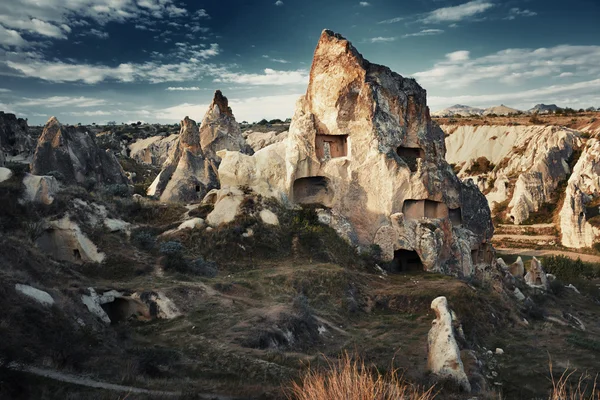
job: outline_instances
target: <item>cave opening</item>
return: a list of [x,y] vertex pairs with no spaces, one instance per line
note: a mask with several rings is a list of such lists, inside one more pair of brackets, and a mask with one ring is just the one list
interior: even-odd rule
[[128,320],[132,316],[138,315],[136,306],[133,301],[123,298],[115,298],[114,301],[102,304],[101,305],[102,309],[106,312],[112,324],[116,324]]
[[298,204],[319,204],[328,207],[331,205],[333,198],[333,191],[330,187],[330,180],[322,176],[315,176],[313,177],[299,178],[294,181],[293,188],[293,201]]
[[322,161],[333,158],[344,157],[348,155],[348,135],[330,135],[316,134],[315,147],[317,158]]
[[423,264],[420,257],[416,251],[402,249],[394,251],[394,257],[391,263],[391,272],[403,273],[410,272],[423,271]]
[[455,209],[449,209],[449,215],[451,222],[453,226],[458,226],[462,225],[462,215],[461,208],[457,208]]
[[409,148],[401,146],[397,148],[397,154],[408,166],[411,172],[416,172],[418,165],[418,159],[424,159],[425,155],[423,149],[419,148]]

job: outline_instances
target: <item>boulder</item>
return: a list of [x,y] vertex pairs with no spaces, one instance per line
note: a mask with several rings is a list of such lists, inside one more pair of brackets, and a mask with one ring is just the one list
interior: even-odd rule
[[69,215],[65,215],[62,219],[49,222],[45,230],[36,241],[36,246],[46,253],[57,259],[69,261],[76,263],[93,262],[101,263],[105,257],[104,253],[99,252],[96,246],[81,230],[78,224],[70,219]]
[[530,269],[525,276],[525,281],[530,287],[539,288],[546,290],[550,289],[549,288],[549,283],[544,270],[541,263],[537,258],[533,257],[531,261]]
[[13,175],[12,171],[10,169],[2,167],[0,167],[0,183],[5,181],[11,178]]
[[277,215],[273,212],[267,209],[264,209],[259,212],[260,219],[261,217],[262,222],[268,225],[279,225],[279,221]]
[[20,200],[22,203],[33,202],[49,205],[54,201],[54,197],[59,189],[59,185],[56,179],[51,176],[39,176],[26,173],[23,179],[23,184],[25,188],[22,198]]
[[15,284],[15,290],[29,297],[46,306],[51,306],[54,304],[54,300],[50,294],[44,291],[40,290],[28,285],[20,284]]
[[47,175],[51,172],[57,172],[61,174],[67,183],[83,183],[88,179],[94,178],[96,182],[104,184],[126,184],[130,182],[115,156],[109,151],[102,150],[97,146],[94,136],[81,127],[67,126],[61,124],[55,117],[51,117],[46,124],[37,144],[31,165],[31,172],[35,175]]
[[221,158],[217,153],[222,150],[238,151],[245,154],[252,154],[252,148],[247,144],[245,139],[242,135],[239,125],[236,121],[232,111],[228,104],[228,99],[222,95],[221,91],[217,90],[214,95],[213,100],[201,123],[200,130],[200,141],[202,150],[206,156],[217,164],[220,162]]
[[0,112],[0,166],[4,166],[3,162],[11,160],[20,155],[26,159],[30,156],[35,146],[35,142],[29,133],[28,125],[26,120],[22,118],[17,118],[15,114]]
[[509,266],[509,270],[512,276],[519,278],[523,278],[524,274],[525,276],[525,271],[524,264],[521,257],[519,256],[516,261]]
[[432,327],[428,335],[428,369],[431,373],[444,380],[450,380],[454,382],[467,392],[471,390],[470,384],[464,369],[460,354],[460,350],[456,341],[453,329],[451,312],[448,307],[447,299],[442,296],[433,300],[431,307],[436,312],[436,318],[432,323]]
[[289,132],[287,131],[278,133],[277,131],[261,132],[247,131],[243,133],[249,146],[253,149],[254,152],[258,151],[272,144],[280,142],[288,138]]
[[230,151],[220,152],[219,178],[223,190],[244,186],[265,197],[273,197],[289,206],[315,204],[331,209],[348,222],[357,245],[367,247],[374,243],[387,250],[382,255],[388,262],[395,259],[400,269],[414,268],[462,276],[474,273],[476,263],[482,263],[489,257],[477,258],[493,235],[490,210],[486,200],[474,183],[461,183],[444,157],[446,149],[442,130],[431,120],[426,102],[426,93],[414,79],[405,78],[386,67],[370,63],[342,36],[326,30],[322,34],[315,51],[307,93],[298,100],[287,139],[259,150],[252,156]]
[[201,148],[199,131],[196,122],[186,117],[181,123],[181,130],[174,150],[165,163],[163,169],[149,188],[147,194],[153,196],[159,196],[161,201],[170,202],[190,202],[202,199],[208,191],[218,187],[218,182],[216,166],[210,159],[206,158]]

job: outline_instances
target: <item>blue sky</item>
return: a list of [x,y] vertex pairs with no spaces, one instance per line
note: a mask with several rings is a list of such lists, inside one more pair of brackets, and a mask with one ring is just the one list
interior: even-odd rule
[[305,92],[312,55],[321,31],[326,28],[343,34],[371,62],[386,65],[402,75],[414,77],[428,92],[428,103],[433,111],[458,103],[481,107],[504,104],[525,110],[540,102],[576,107],[600,106],[600,0],[471,0],[330,0],[326,1],[300,0],[209,0],[1,0],[0,5],[0,109],[28,117],[31,125],[43,123],[54,114],[64,123],[123,122],[139,121],[175,123],[187,116],[200,121],[215,89],[221,89],[230,100],[237,121],[292,117],[295,100]]

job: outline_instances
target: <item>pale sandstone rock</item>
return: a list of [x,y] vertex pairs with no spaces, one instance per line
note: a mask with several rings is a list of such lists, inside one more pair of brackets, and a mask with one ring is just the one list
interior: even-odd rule
[[131,224],[119,219],[110,218],[106,218],[103,223],[106,228],[111,232],[122,232],[129,233],[130,231]]
[[172,300],[166,296],[164,292],[158,291],[152,291],[148,292],[134,293],[129,297],[139,300],[148,306],[149,311],[148,311],[151,318],[167,319],[172,319],[182,315],[182,314]]
[[515,287],[513,293],[513,294],[518,301],[523,301],[527,298],[526,297],[519,289]]
[[33,299],[46,306],[51,306],[54,304],[54,300],[50,294],[44,291],[35,288],[28,285],[19,284],[15,284],[15,290]]
[[23,179],[23,184],[25,188],[22,198],[19,201],[23,203],[31,202],[40,203],[48,205],[54,201],[54,197],[59,189],[59,185],[56,179],[51,176],[39,176],[26,173]]
[[438,297],[432,301],[431,308],[436,312],[436,318],[432,323],[432,327],[428,335],[428,370],[438,377],[451,380],[457,383],[465,391],[470,392],[471,389],[469,381],[465,373],[462,361],[460,355],[460,351],[454,335],[451,312],[448,307],[447,299],[444,297]]
[[102,305],[101,300],[93,288],[88,288],[89,295],[82,295],[81,298],[82,302],[88,309],[88,310],[106,324],[112,323],[109,317],[101,306]]
[[[423,269],[459,275],[472,274],[476,263],[485,260],[473,260],[473,251],[478,252],[491,238],[493,231],[489,208],[485,199],[474,183],[461,183],[444,159],[445,145],[442,131],[431,121],[426,103],[426,93],[414,80],[401,77],[387,68],[367,62],[346,39],[329,31],[324,31],[316,48],[307,93],[298,101],[287,139],[263,148],[251,156],[229,151],[220,153],[219,177],[223,190],[244,186],[265,197],[274,197],[287,205],[315,203],[330,208],[348,221],[357,245],[368,246],[374,243],[387,248],[385,256],[389,261],[399,249],[415,253]],[[397,214],[404,214],[396,222],[391,217]],[[462,260],[458,266],[453,260]]]
[[204,219],[200,218],[191,218],[181,223],[177,228],[164,232],[161,236],[164,235],[171,235],[179,232],[186,229],[197,229],[202,227],[206,224],[205,223]]
[[67,214],[62,219],[54,221],[50,221],[47,228],[44,232],[36,241],[36,246],[45,252],[60,260],[65,260],[77,263],[88,262],[94,262],[101,263],[105,257],[104,253],[99,252],[96,246],[81,230],[77,223],[71,221]]
[[237,151],[248,154],[252,154],[252,149],[246,142],[241,132],[239,125],[236,121],[226,97],[222,95],[221,91],[217,90],[215,94],[212,102],[202,121],[200,128],[200,141],[202,150],[206,156],[217,164],[220,162],[221,158],[217,153],[222,150]]
[[223,189],[219,191],[213,211],[207,216],[206,221],[208,224],[214,227],[232,222],[238,214],[239,207],[245,197],[242,191],[236,188],[231,188],[229,189]]
[[525,281],[529,286],[546,290],[550,289],[549,288],[549,283],[547,279],[546,275],[541,263],[537,258],[533,257],[531,261],[531,265],[529,270],[525,276]]
[[515,277],[521,278],[525,275],[525,271],[524,264],[521,257],[519,256],[516,261],[509,266],[510,273]]
[[270,225],[279,225],[279,221],[277,215],[273,212],[267,209],[264,209],[259,212],[259,215],[263,223]]
[[286,140],[289,134],[288,131],[278,133],[275,131],[265,132],[261,132],[245,131],[244,135],[249,146],[252,148],[254,152],[258,151],[272,144],[280,142]]
[[61,125],[55,117],[50,117],[39,139],[31,165],[31,172],[35,175],[45,175],[52,171],[58,171],[63,175],[67,183],[83,183],[86,179],[93,178],[98,182],[106,184],[128,184],[129,180],[116,158],[111,152],[102,150],[97,146],[93,135],[79,127]]
[[171,202],[189,202],[202,199],[209,190],[218,187],[218,181],[215,164],[204,155],[200,143],[200,136],[197,124],[187,117],[181,123],[181,129],[175,149],[165,163],[163,169],[149,188],[147,194],[153,196],[160,196],[160,201]]
[[0,183],[5,181],[11,178],[13,175],[12,171],[10,169],[2,167],[0,167]]
[[591,247],[600,235],[600,229],[587,221],[592,217],[600,214],[599,207],[589,207],[588,204],[600,196],[600,142],[596,139],[589,139],[578,161],[568,182],[565,194],[565,200],[560,211],[560,220],[561,242],[564,246],[576,248]]
[[165,137],[161,136],[154,136],[143,139],[140,139],[129,145],[130,152],[129,156],[139,163],[150,164],[158,166],[162,166],[167,160],[171,152],[173,152],[177,145],[178,134],[173,134]]

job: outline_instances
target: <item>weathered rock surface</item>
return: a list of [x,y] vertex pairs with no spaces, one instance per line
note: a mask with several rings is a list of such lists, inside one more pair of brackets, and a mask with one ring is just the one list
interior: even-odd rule
[[573,173],[569,179],[565,193],[565,200],[560,211],[560,221],[561,241],[564,246],[577,248],[590,247],[595,243],[600,235],[600,224],[590,224],[590,219],[598,220],[600,213],[599,203],[600,197],[600,142],[596,139],[590,139],[573,169]]
[[[274,197],[287,204],[318,204],[334,210],[349,221],[357,245],[366,246],[374,243],[380,245],[387,260],[397,259],[400,268],[419,268],[458,275],[471,275],[474,271],[474,265],[485,260],[474,259],[493,233],[489,208],[485,199],[474,184],[460,182],[444,158],[445,148],[443,133],[431,120],[426,102],[426,92],[412,79],[403,78],[386,67],[370,63],[362,57],[348,41],[331,31],[324,31],[316,48],[307,92],[298,102],[287,140],[262,148],[252,156],[230,151],[221,152],[222,161],[219,168],[219,177],[223,190],[231,192],[232,188],[246,186],[266,197]],[[220,207],[217,200],[215,211]]]
[[273,131],[266,132],[262,132],[245,131],[243,134],[249,146],[256,152],[272,144],[280,142],[286,140],[289,134],[288,131],[281,132]]
[[33,299],[46,306],[51,306],[54,304],[54,300],[50,294],[44,291],[40,290],[28,285],[20,284],[15,284],[15,290]]
[[150,164],[158,166],[162,166],[167,160],[171,152],[176,148],[177,144],[178,134],[173,134],[165,137],[161,136],[154,136],[143,139],[140,139],[129,145],[130,157],[139,163]]
[[25,154],[25,159],[30,155],[35,147],[35,142],[28,133],[28,128],[27,121],[22,118],[17,118],[14,114],[6,113],[0,111],[0,153],[3,153],[0,157],[0,166],[3,166],[3,160],[10,159],[20,154]]
[[[447,125],[442,127],[449,135],[446,139],[447,152],[446,157],[448,162],[461,166],[459,177],[475,176],[481,190],[488,192],[486,196],[493,210],[494,204],[510,200],[508,207],[508,217],[516,224],[520,224],[527,220],[532,212],[538,211],[542,204],[557,200],[554,193],[559,183],[567,177],[570,172],[568,162],[574,151],[582,145],[578,132],[566,128],[550,126],[453,126]],[[492,163],[493,171],[472,171],[472,167],[480,157],[484,157]]]
[[2,167],[0,167],[0,183],[5,181],[11,178],[13,175],[12,171],[10,169]]
[[217,152],[223,150],[238,151],[247,154],[252,154],[252,149],[246,142],[241,132],[239,125],[236,121],[232,111],[228,104],[227,98],[222,95],[221,91],[217,90],[215,94],[212,102],[202,121],[200,128],[200,141],[202,150],[207,158],[211,159],[218,165],[221,159]]
[[512,276],[520,278],[523,278],[525,271],[524,264],[521,257],[519,256],[515,262],[510,265],[509,270]]
[[38,141],[31,167],[32,175],[46,175],[50,172],[56,171],[63,175],[67,183],[82,183],[91,178],[102,184],[125,184],[129,182],[124,172],[116,158],[111,152],[101,150],[96,144],[94,136],[81,128],[62,125],[55,117],[51,117],[47,123]]
[[540,261],[537,258],[533,257],[529,270],[525,276],[525,281],[529,286],[543,289],[548,291],[549,287],[549,283],[545,272]]
[[186,117],[181,123],[181,130],[174,150],[165,163],[163,169],[152,184],[148,190],[148,195],[154,195],[159,196],[161,201],[172,202],[189,202],[202,199],[208,191],[219,186],[215,162],[206,157],[201,147],[200,136],[196,122]]
[[75,263],[90,262],[102,262],[106,256],[103,253],[99,252],[96,246],[81,230],[78,224],[72,221],[67,214],[62,219],[49,222],[45,230],[42,234],[36,241],[36,246],[45,252],[57,259],[70,261]]
[[431,307],[436,312],[436,318],[432,323],[432,327],[428,335],[428,370],[441,379],[447,379],[452,381],[459,385],[465,391],[470,392],[471,388],[469,381],[465,373],[460,354],[460,350],[456,341],[453,329],[452,318],[451,312],[448,307],[447,299],[442,296],[433,300]]
[[56,179],[51,176],[39,176],[26,173],[23,179],[23,184],[25,188],[22,198],[19,200],[22,202],[34,202],[49,205],[54,201],[54,198],[59,189],[59,185]]

